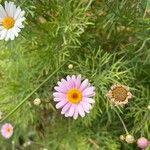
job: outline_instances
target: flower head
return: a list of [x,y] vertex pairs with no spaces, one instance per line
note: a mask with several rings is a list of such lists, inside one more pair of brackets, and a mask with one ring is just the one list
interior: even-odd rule
[[82,117],[86,116],[85,115],[85,111],[87,113],[89,113],[91,108],[92,108],[91,104],[95,103],[94,99],[92,98],[95,94],[94,90],[96,89],[89,83],[88,79],[86,79],[83,81],[81,81],[81,77],[80,75],[76,76],[74,75],[72,76],[67,76],[66,79],[62,79],[62,80],[58,82],[58,86],[57,86],[53,88],[57,91],[53,93],[54,99],[54,101],[57,102],[56,107],[58,109],[62,108],[61,114],[64,114],[66,118],[67,117],[72,117],[75,119],[77,119],[79,115]]
[[39,98],[36,98],[36,100],[35,98],[33,102],[35,106],[36,104],[37,106],[41,104],[41,100]]
[[127,136],[126,134],[125,140],[127,143],[132,144],[134,141],[134,136],[133,136],[129,134]]
[[125,140],[125,136],[124,135],[120,135],[120,140],[124,141]]
[[129,90],[129,87],[122,85],[114,85],[110,88],[112,89],[107,93],[107,97],[109,98],[111,103],[115,105],[122,105],[120,106],[127,104],[129,99],[133,98],[132,97],[132,95]]
[[73,69],[74,65],[73,67],[73,64],[69,64],[68,67],[69,69]]
[[2,136],[6,138],[7,139],[8,139],[12,136],[13,132],[13,127],[10,123],[6,123],[2,126],[1,131]]
[[137,142],[138,147],[142,149],[146,149],[149,145],[149,141],[144,137],[142,137],[138,139]]
[[21,28],[25,27],[22,25],[24,24],[22,24],[25,19],[24,15],[25,13],[25,11],[23,11],[19,8],[21,7],[16,7],[13,2],[9,2],[5,1],[5,6],[0,5],[0,40],[6,39],[4,40],[8,41],[10,38],[10,40],[14,40],[14,38],[18,36],[18,34],[21,30]]

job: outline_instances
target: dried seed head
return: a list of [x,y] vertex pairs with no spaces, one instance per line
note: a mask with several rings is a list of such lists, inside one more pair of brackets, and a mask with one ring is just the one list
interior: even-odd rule
[[110,88],[112,89],[107,93],[107,96],[110,100],[112,104],[117,105],[122,105],[120,106],[127,104],[129,99],[132,98],[132,95],[129,90],[129,87],[122,85],[114,85]]

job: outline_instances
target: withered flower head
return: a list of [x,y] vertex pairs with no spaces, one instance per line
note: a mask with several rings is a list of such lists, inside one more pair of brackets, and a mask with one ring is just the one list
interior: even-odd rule
[[128,87],[124,85],[113,85],[107,94],[107,96],[110,100],[110,102],[116,106],[120,105],[121,106],[122,106],[128,103],[128,100],[132,98],[132,95],[130,91],[129,92],[129,87]]

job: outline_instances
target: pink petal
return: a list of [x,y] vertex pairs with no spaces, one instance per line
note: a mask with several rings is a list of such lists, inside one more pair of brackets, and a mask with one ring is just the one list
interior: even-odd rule
[[85,88],[83,91],[83,95],[86,96],[90,96],[94,94],[95,87],[91,86],[92,87]]
[[65,114],[66,112],[66,110],[67,112],[70,107],[72,105],[69,103],[67,103],[62,109],[61,114]]
[[67,100],[64,100],[60,101],[60,102],[56,104],[56,108],[59,109],[63,107],[68,101]]
[[75,75],[72,75],[73,86],[75,89],[76,77]]
[[81,82],[81,75],[78,75],[76,80],[75,85],[76,88],[80,88]]
[[91,109],[92,109],[91,103],[90,105],[87,101],[83,100],[84,101],[79,102],[83,104],[81,105],[85,105],[83,106],[90,110]]
[[84,96],[83,101],[85,101],[92,104],[95,103],[95,100],[91,98],[85,97]]
[[73,115],[75,111],[76,105],[74,104],[72,104],[68,111],[68,114],[70,117],[73,116]]
[[65,113],[65,117],[69,117],[69,112],[68,109]]
[[64,86],[68,91],[70,89],[70,85],[65,79],[61,79],[61,84],[58,86]]
[[78,110],[76,106],[75,111],[73,117],[75,119],[79,118],[78,117],[79,112],[78,111]]
[[60,86],[62,83],[59,81],[56,83]]
[[57,102],[64,100],[66,98],[54,98],[54,101]]
[[59,92],[66,94],[68,90],[67,89],[64,85],[60,85],[62,86],[55,86],[54,89]]
[[70,88],[74,88],[75,86],[74,82],[70,76],[68,76],[66,77],[69,84]]
[[78,107],[78,111],[81,117],[84,117],[85,115],[85,114],[84,110],[81,104],[78,104],[78,105],[77,109]]
[[63,88],[66,93],[70,88],[68,85],[67,81],[63,79],[63,81],[58,84],[60,88]]
[[86,79],[81,83],[80,90],[82,91],[86,88],[88,87],[89,83],[88,79]]
[[58,92],[54,92],[53,95],[54,97],[61,98],[66,98],[66,94],[65,94]]
[[79,103],[82,105],[82,106],[85,112],[89,113],[90,108],[86,105],[86,103],[82,101],[82,102]]

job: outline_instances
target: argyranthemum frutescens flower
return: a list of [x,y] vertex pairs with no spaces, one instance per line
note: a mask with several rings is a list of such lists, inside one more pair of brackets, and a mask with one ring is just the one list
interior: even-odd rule
[[71,76],[67,76],[66,79],[62,79],[62,80],[58,82],[58,86],[57,86],[53,88],[57,91],[53,93],[54,99],[54,101],[57,102],[56,107],[58,109],[62,108],[61,113],[65,115],[65,117],[72,117],[75,119],[77,119],[79,115],[82,117],[86,116],[85,115],[85,113],[89,113],[92,106],[91,104],[95,103],[94,99],[92,98],[95,94],[95,87],[91,86],[91,85],[88,80],[88,79],[83,80],[85,81],[81,81],[81,76],[79,75],[77,76],[73,75]]
[[23,11],[19,8],[21,7],[16,7],[13,2],[7,2],[6,0],[5,5],[5,6],[0,5],[0,40],[6,39],[4,40],[8,41],[9,39],[14,40],[15,37],[18,37],[18,33],[22,30],[20,29],[24,27],[23,25],[24,24],[22,24],[25,19],[24,15],[25,13],[25,11]]
[[6,123],[2,126],[1,131],[1,133],[4,138],[9,139],[13,134],[13,127],[10,123]]
[[112,104],[117,105],[115,106],[119,105],[122,106],[128,103],[128,100],[132,98],[132,95],[130,91],[129,92],[129,87],[128,87],[124,85],[113,85],[107,94],[107,96]]

